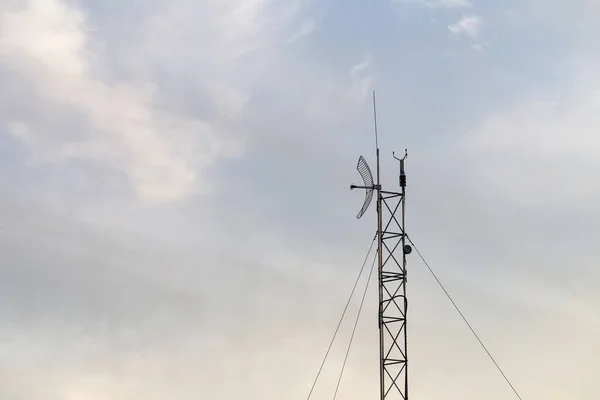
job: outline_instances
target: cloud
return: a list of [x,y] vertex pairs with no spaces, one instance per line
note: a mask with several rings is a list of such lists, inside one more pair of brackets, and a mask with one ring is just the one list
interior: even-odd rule
[[[352,52],[346,61],[332,68],[320,57],[290,51],[302,40],[309,40],[316,26],[301,2],[271,1],[145,2],[98,9],[95,2],[32,1],[0,5],[0,149],[8,167],[1,170],[0,233],[2,291],[0,345],[0,397],[38,399],[150,398],[202,396],[232,398],[255,393],[280,399],[290,388],[282,383],[284,370],[306,375],[308,360],[297,358],[291,366],[286,355],[294,348],[313,348],[314,320],[329,319],[329,312],[312,293],[319,286],[323,295],[337,297],[345,278],[332,285],[331,277],[341,266],[327,254],[333,243],[301,239],[308,230],[304,219],[318,219],[319,207],[309,216],[298,214],[299,204],[281,199],[293,193],[313,199],[297,182],[308,178],[311,190],[339,179],[340,165],[319,175],[305,162],[323,163],[318,142],[329,143],[346,134],[339,125],[352,123],[369,90],[371,59]],[[241,371],[256,371],[226,388],[219,377],[245,353]],[[280,235],[282,225],[300,227],[289,235]],[[222,189],[210,197],[193,196],[213,188]],[[50,372],[43,359],[55,359]],[[259,204],[266,204],[270,218],[266,218]],[[273,333],[254,330],[256,323]],[[317,259],[312,250],[326,255]],[[300,252],[307,245],[311,253]]]
[[[228,126],[239,114],[248,100],[250,77],[238,85],[228,79],[242,59],[262,50],[268,56],[279,41],[275,37],[292,25],[299,6],[290,3],[269,5],[265,2],[257,2],[251,5],[235,2],[221,3],[209,2],[203,7],[191,5],[168,6],[160,18],[149,18],[141,29],[152,29],[154,35],[175,36],[176,19],[188,18],[180,13],[187,8],[192,8],[196,15],[205,15],[207,24],[201,28],[210,39],[199,43],[203,53],[205,93],[212,93],[212,101],[219,110],[219,119],[182,111],[164,101],[161,87],[152,79],[123,80],[111,77],[110,65],[94,49],[90,23],[83,12],[57,0],[32,0],[17,8],[4,7],[0,40],[0,55],[16,77],[28,83],[30,94],[41,107],[46,104],[62,111],[69,110],[68,117],[60,120],[35,110],[16,110],[5,117],[8,131],[23,141],[40,163],[82,161],[105,165],[125,173],[140,198],[153,201],[174,201],[211,190],[212,184],[204,172],[221,159],[239,155],[243,148],[243,137]],[[141,59],[148,59],[158,49],[150,34],[133,54]],[[312,32],[312,21],[305,20],[288,39],[293,41]],[[272,18],[271,12],[277,12],[277,18]],[[164,61],[170,55],[163,51]]]
[[[22,9],[4,12],[2,18],[3,31],[0,40],[0,52],[12,69],[32,83],[33,89],[39,98],[62,107],[71,107],[90,122],[88,131],[53,134],[42,121],[15,120],[11,123],[20,127],[20,131],[13,134],[22,136],[24,130],[28,130],[28,139],[25,143],[34,147],[45,146],[52,154],[53,159],[83,158],[103,162],[112,159],[116,167],[124,169],[140,196],[160,200],[170,200],[180,198],[190,192],[196,179],[195,165],[208,165],[225,152],[214,131],[203,121],[183,118],[154,104],[153,89],[125,83],[107,83],[98,78],[86,47],[88,29],[83,14],[56,1],[34,0]],[[192,162],[192,151],[201,155]],[[177,148],[184,148],[188,151],[182,154]]]
[[[337,308],[337,300],[349,284],[345,277],[332,282],[332,277],[341,264],[334,266],[298,253],[274,233],[265,232],[258,221],[244,222],[244,218],[235,218],[236,231],[218,228],[228,219],[200,217],[201,231],[176,221],[189,216],[179,210],[135,207],[129,212],[121,208],[118,219],[128,219],[138,231],[74,220],[72,216],[54,214],[32,200],[11,204],[5,195],[0,205],[3,229],[0,233],[3,326],[1,330],[0,395],[30,398],[117,398],[126,400],[142,396],[153,400],[194,393],[219,396],[265,395],[264,382],[273,384],[266,393],[273,398],[290,390],[290,386],[281,384],[279,374],[292,370],[300,377],[308,376],[311,357],[296,357],[292,363],[287,355],[292,349],[305,348],[308,355],[315,336],[326,336],[325,328],[315,328],[314,321],[328,321]],[[238,361],[245,372],[234,385],[223,387],[220,375]],[[44,367],[42,359],[54,358],[52,371]],[[303,390],[305,378],[289,384]],[[40,385],[25,385],[33,379]],[[36,248],[35,252],[26,251],[30,246]],[[199,380],[197,371],[203,371]]]
[[373,60],[371,55],[368,55],[364,60],[352,67],[350,71],[350,75],[352,82],[352,90],[355,94],[358,99],[361,100],[365,99],[367,97],[372,86],[372,77],[368,75],[368,69],[372,64]]
[[[464,144],[473,157],[486,157],[486,164],[490,169],[485,173],[494,173],[498,178],[498,182],[510,183],[512,190],[504,192],[504,196],[511,196],[512,201],[523,203],[534,204],[540,207],[549,202],[579,202],[600,195],[600,187],[587,171],[599,170],[600,142],[595,132],[600,128],[600,120],[597,113],[600,108],[600,97],[597,85],[584,86],[574,85],[574,89],[560,97],[560,101],[550,98],[545,101],[530,99],[518,102],[508,110],[486,116],[465,138]],[[563,190],[555,191],[556,184],[560,184]]]
[[[600,331],[597,298],[598,187],[593,178],[600,173],[596,143],[598,70],[592,41],[547,39],[555,25],[577,37],[570,24],[547,16],[541,29],[536,14],[523,9],[504,29],[487,52],[493,64],[457,51],[452,58],[442,54],[449,42],[425,18],[398,23],[386,7],[369,10],[381,23],[357,33],[365,5],[345,4],[342,10],[311,2],[280,0],[239,0],[111,2],[38,0],[1,2],[0,47],[0,398],[34,400],[215,398],[278,399],[307,394],[376,226],[374,208],[359,222],[354,217],[361,200],[350,193],[347,185],[359,179],[355,169],[357,156],[364,153],[373,168],[371,88],[377,86],[384,187],[397,188],[397,165],[390,152],[409,147],[407,219],[410,235],[519,390],[530,397],[594,399],[599,385],[593,369]],[[414,253],[409,259],[411,382],[415,398],[501,399],[512,394]],[[370,288],[339,395],[368,397],[377,391],[377,294]],[[358,301],[352,305],[314,398],[334,390]],[[505,39],[523,29],[530,33],[519,41]],[[562,369],[552,368],[555,352],[562,354]],[[193,196],[214,188],[212,196]]]
[[463,16],[460,20],[455,23],[448,26],[448,28],[453,34],[460,35],[465,35],[472,38],[477,38],[480,32],[483,27],[483,21],[479,16],[475,15],[469,16]]
[[301,25],[300,27],[295,34],[288,39],[288,43],[293,43],[309,35],[314,31],[315,27],[315,22],[312,20],[304,20]]
[[393,3],[418,5],[425,6],[431,8],[449,8],[447,9],[456,8],[465,8],[472,7],[472,3],[468,0],[391,0]]

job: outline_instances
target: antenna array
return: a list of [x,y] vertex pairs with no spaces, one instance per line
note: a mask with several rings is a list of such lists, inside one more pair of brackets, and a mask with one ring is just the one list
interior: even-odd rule
[[[406,321],[408,306],[406,294],[406,255],[411,253],[412,249],[407,240],[405,229],[405,190],[406,186],[405,163],[407,151],[402,159],[393,156],[400,162],[399,191],[382,191],[380,180],[380,168],[376,112],[375,93],[373,93],[373,100],[375,127],[377,167],[377,182],[374,182],[369,166],[363,156],[359,158],[357,169],[363,180],[363,186],[351,185],[351,189],[365,189],[365,200],[356,218],[361,218],[366,212],[372,200],[373,193],[377,191],[377,221],[379,305],[378,320],[380,355],[380,400],[397,399],[408,400],[407,326]],[[400,251],[403,257],[397,256]]]

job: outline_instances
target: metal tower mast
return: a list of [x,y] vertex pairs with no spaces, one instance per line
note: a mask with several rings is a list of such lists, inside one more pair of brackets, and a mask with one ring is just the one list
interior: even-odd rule
[[375,99],[373,92],[373,100],[375,127],[377,168],[376,175],[377,180],[375,184],[370,169],[363,156],[359,158],[357,169],[364,182],[363,186],[351,185],[350,189],[364,189],[366,193],[365,200],[357,218],[361,218],[368,208],[373,196],[373,192],[377,193],[378,257],[379,307],[380,381],[380,400],[408,400],[408,382],[407,337],[406,321],[408,304],[406,294],[406,255],[411,253],[412,249],[406,242],[405,225],[405,190],[406,186],[405,163],[407,152],[402,159],[392,156],[400,162],[399,191],[387,191],[382,189],[380,178],[380,168]]

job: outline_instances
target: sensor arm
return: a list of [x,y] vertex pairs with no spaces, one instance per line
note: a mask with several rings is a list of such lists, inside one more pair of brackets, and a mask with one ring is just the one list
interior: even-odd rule
[[365,186],[354,185],[350,185],[350,190],[357,189],[358,189],[377,190],[379,187],[379,185]]

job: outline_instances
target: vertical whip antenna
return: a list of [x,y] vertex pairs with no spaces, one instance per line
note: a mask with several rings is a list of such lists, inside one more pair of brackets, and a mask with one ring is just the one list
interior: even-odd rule
[[385,347],[383,319],[384,311],[384,296],[383,273],[384,260],[383,257],[383,237],[384,233],[383,228],[382,201],[382,197],[380,175],[380,155],[378,143],[378,130],[377,123],[376,100],[375,91],[373,91],[373,112],[375,139],[376,143],[377,175],[377,219],[378,265],[378,285],[379,307],[378,313],[379,339],[380,365],[380,400],[384,400],[386,396],[385,383],[385,376],[386,372],[385,365]]
[[376,147],[377,153],[379,149],[378,142],[378,132],[377,119],[376,106],[376,102],[375,91],[372,92],[373,104],[374,126],[375,141]]

